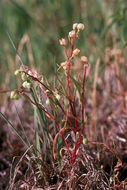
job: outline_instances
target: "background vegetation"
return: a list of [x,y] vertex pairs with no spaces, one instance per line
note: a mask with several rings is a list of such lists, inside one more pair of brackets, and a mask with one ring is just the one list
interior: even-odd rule
[[[10,36],[15,45],[16,49],[21,48],[20,54],[25,65],[29,65],[37,68],[44,74],[48,76],[55,72],[55,65],[61,61],[62,52],[62,48],[58,44],[61,37],[67,36],[67,31],[71,30],[72,24],[76,22],[81,22],[85,24],[85,29],[82,35],[78,41],[78,45],[81,50],[85,55],[89,57],[90,64],[95,63],[97,56],[104,56],[105,47],[110,46],[117,46],[117,48],[122,48],[122,50],[125,50],[127,39],[126,33],[127,29],[127,4],[125,0],[118,0],[120,1],[112,0],[88,0],[90,1],[82,0],[33,0],[29,1],[21,0],[5,0],[0,2],[0,74],[0,82],[1,88],[9,86],[14,89],[15,85],[15,80],[12,75],[14,70],[19,66],[15,60],[16,52],[10,41],[7,32]],[[23,37],[26,33],[27,38]]]

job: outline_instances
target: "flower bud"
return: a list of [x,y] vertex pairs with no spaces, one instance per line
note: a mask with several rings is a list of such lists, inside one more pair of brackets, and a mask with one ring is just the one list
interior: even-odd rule
[[84,24],[80,23],[79,23],[77,27],[78,30],[81,31],[79,30],[84,30]]
[[29,70],[28,73],[30,76],[33,76],[33,72]]
[[21,78],[24,82],[25,81],[28,79],[28,76],[23,72],[22,71]]
[[59,42],[61,46],[65,46],[66,44],[66,40],[63,38],[59,40]]
[[78,23],[74,23],[76,24],[73,24],[73,30],[76,30],[78,25]]
[[81,61],[83,64],[87,64],[88,62],[88,58],[85,56],[83,56],[81,57]]
[[19,99],[19,95],[15,92],[17,91],[12,91],[10,95],[10,99],[15,100]]
[[24,71],[24,66],[22,66],[24,65],[20,66],[20,71]]
[[63,66],[63,69],[66,70],[67,70],[67,66]]
[[44,92],[49,93],[50,91],[48,89]]
[[83,136],[83,143],[85,146],[88,142],[88,139]]
[[67,62],[65,62],[67,61],[63,62],[60,64],[63,69],[66,70],[67,70]]
[[80,51],[77,47],[73,52],[72,57],[77,56],[79,53]]
[[20,70],[16,70],[14,73],[16,76],[20,74],[22,72]]
[[46,103],[48,106],[50,103],[50,102],[49,98],[47,98]]
[[74,38],[76,34],[74,30],[73,30],[69,32],[69,36],[70,38]]
[[21,85],[25,88],[30,89],[31,87],[31,83],[26,81]]
[[56,93],[55,96],[58,101],[60,100],[60,95]]
[[76,138],[79,138],[79,132],[76,132]]

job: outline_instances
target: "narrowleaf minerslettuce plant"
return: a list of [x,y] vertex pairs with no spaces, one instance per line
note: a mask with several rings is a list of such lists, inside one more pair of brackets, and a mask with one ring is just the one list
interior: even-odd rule
[[[51,186],[55,189],[97,189],[104,189],[108,190],[110,186],[109,180],[101,168],[98,168],[98,164],[96,164],[97,159],[94,160],[86,146],[89,142],[87,141],[85,124],[87,119],[85,112],[85,87],[88,64],[88,60],[86,56],[79,57],[80,51],[76,46],[76,41],[79,37],[80,33],[84,28],[84,24],[79,23],[73,24],[73,30],[69,32],[68,39],[61,38],[59,42],[63,49],[65,55],[65,59],[62,63],[58,65],[57,73],[52,81],[47,80],[44,76],[39,74],[35,71],[27,66],[21,61],[21,65],[19,69],[15,71],[15,75],[20,78],[20,84],[17,89],[9,91],[0,90],[1,93],[6,92],[10,92],[10,98],[13,100],[18,100],[22,96],[32,105],[33,121],[33,127],[31,131],[34,135],[33,139],[30,138],[23,123],[17,108],[16,111],[24,136],[21,133],[7,118],[7,117],[0,112],[1,115],[16,133],[27,148],[26,152],[23,155],[16,166],[14,174],[10,179],[10,190],[15,189],[16,188],[15,183],[20,164],[24,159],[26,164],[27,162],[28,168],[25,174],[24,181],[18,187],[29,188],[33,189],[33,187],[38,188],[46,188]],[[78,62],[82,68],[82,72],[75,73],[75,62]],[[29,180],[27,180],[27,175],[31,176]]]
[[[68,42],[63,38],[59,40],[61,46],[63,46],[66,58],[66,60],[60,64],[56,78],[56,80],[53,88],[44,77],[40,75],[26,66],[22,65],[19,70],[15,70],[15,75],[20,76],[23,83],[21,87],[17,90],[11,91],[11,99],[17,99],[19,95],[23,95],[34,105],[35,121],[35,137],[37,154],[39,155],[41,150],[41,141],[47,144],[50,138],[49,133],[50,128],[47,123],[48,123],[50,119],[53,123],[54,129],[54,133],[53,142],[50,142],[50,149],[52,143],[53,149],[52,147],[53,155],[54,159],[60,159],[63,148],[69,156],[70,164],[74,164],[78,151],[78,147],[83,143],[85,124],[84,101],[85,90],[85,86],[86,74],[88,66],[88,61],[87,57],[83,56],[79,60],[83,65],[83,71],[82,75],[77,78],[73,77],[73,70],[74,60],[76,56],[80,53],[79,49],[75,47],[76,41],[79,37],[80,31],[84,29],[84,24],[73,24],[73,30],[69,32],[68,38]],[[40,141],[38,134],[38,124],[41,124],[43,135],[43,137]],[[76,101],[80,105],[80,109],[77,114]],[[76,95],[78,90],[79,96]],[[60,141],[59,135],[62,139]],[[70,137],[69,143],[67,142]]]

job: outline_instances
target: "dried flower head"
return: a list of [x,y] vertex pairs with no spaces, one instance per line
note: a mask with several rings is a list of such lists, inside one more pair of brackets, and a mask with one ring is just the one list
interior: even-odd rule
[[59,40],[59,42],[61,46],[65,46],[66,44],[66,40],[63,38]]
[[76,34],[75,31],[76,30],[73,30],[69,32],[69,36],[70,38],[74,38]]
[[78,30],[84,30],[84,24],[80,23],[79,23],[77,27]]
[[72,57],[77,56],[79,53],[80,51],[77,47],[73,52]]

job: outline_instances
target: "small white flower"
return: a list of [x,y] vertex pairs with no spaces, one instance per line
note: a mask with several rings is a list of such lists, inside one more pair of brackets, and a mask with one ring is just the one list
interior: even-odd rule
[[59,101],[60,99],[60,95],[59,94],[55,94],[56,99]]
[[31,77],[33,74],[33,72],[29,70],[28,73]]
[[76,24],[73,24],[73,30],[76,30],[78,25],[78,23],[74,23]]
[[15,92],[17,91],[12,91],[10,95],[10,99],[15,100],[19,99],[19,95]]
[[23,72],[22,71],[21,78],[24,82],[25,81],[28,79],[28,76]]
[[65,46],[66,44],[66,40],[63,38],[59,40],[59,42],[61,46]]
[[49,93],[49,90],[48,89],[44,92]]
[[21,85],[25,88],[26,88],[30,89],[31,87],[31,83],[26,81]]
[[80,51],[77,47],[73,52],[73,53],[72,57],[77,56],[79,53]]
[[69,32],[69,36],[70,38],[74,38],[76,34],[75,31],[76,30],[73,30]]
[[88,142],[88,139],[87,138],[83,136],[83,143],[85,146]]
[[63,69],[66,70],[67,70],[67,62],[65,62],[67,61],[63,62],[60,64]]
[[48,97],[46,100],[46,104],[49,105],[50,103],[50,101]]
[[84,30],[84,24],[80,23],[79,23],[77,27],[78,30]]
[[22,72],[20,70],[16,70],[14,73],[16,76],[20,74]]

